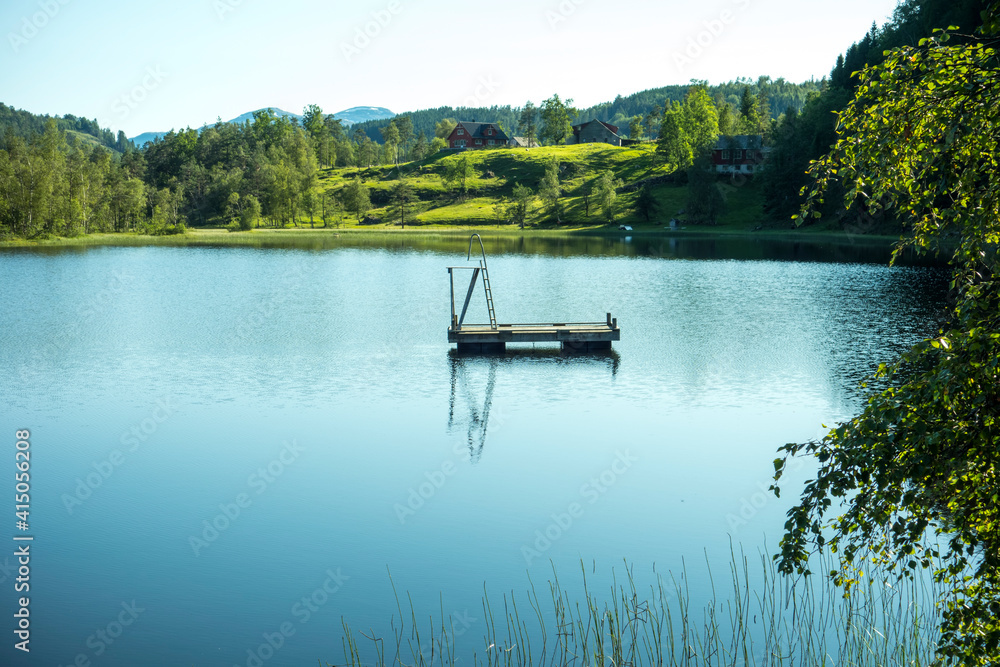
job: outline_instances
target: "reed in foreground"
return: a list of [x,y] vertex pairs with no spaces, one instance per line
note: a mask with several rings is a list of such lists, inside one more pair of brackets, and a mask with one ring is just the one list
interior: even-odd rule
[[778,574],[767,556],[752,559],[734,552],[730,566],[730,588],[720,596],[708,569],[712,593],[707,601],[695,602],[689,592],[686,568],[678,575],[654,573],[655,583],[640,591],[635,582],[633,568],[625,564],[623,580],[615,576],[609,591],[595,592],[588,586],[586,569],[582,567],[582,597],[574,600],[561,585],[555,569],[548,583],[550,602],[542,605],[533,582],[520,596],[511,591],[496,601],[484,590],[482,601],[486,632],[482,639],[457,641],[463,629],[456,632],[455,619],[442,613],[422,617],[407,594],[408,614],[396,593],[397,613],[391,620],[392,636],[379,636],[372,632],[356,632],[344,620],[344,660],[326,665],[440,667],[469,664],[504,667],[517,665],[562,666],[770,666],[918,666],[934,664],[937,629],[940,621],[933,583],[902,580],[875,570],[862,576],[863,584],[847,597],[825,577],[790,578]]

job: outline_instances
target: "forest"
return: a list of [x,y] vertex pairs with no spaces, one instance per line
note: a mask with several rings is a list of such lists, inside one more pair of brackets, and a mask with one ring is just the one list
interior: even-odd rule
[[[636,118],[658,117],[665,105],[685,98],[691,85],[706,85],[714,102],[720,107],[727,103],[735,107],[747,88],[754,96],[763,96],[769,100],[771,114],[776,118],[791,108],[801,108],[810,94],[822,90],[825,81],[808,81],[798,85],[781,79],[773,80],[765,75],[755,80],[741,79],[718,85],[695,81],[690,84],[666,86],[638,92],[625,97],[619,96],[613,101],[579,109],[571,122],[576,123],[596,119],[618,126],[626,133],[631,122]],[[530,101],[521,107],[502,106],[480,107],[441,107],[400,114],[410,117],[415,133],[432,137],[437,124],[443,117],[466,121],[484,121],[497,122],[510,134],[516,134],[524,108],[535,105]],[[368,121],[352,126],[353,131],[360,130],[376,141],[381,141],[380,130],[386,121]]]

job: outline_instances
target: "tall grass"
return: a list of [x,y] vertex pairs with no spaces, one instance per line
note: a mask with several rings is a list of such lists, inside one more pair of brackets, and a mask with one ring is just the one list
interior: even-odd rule
[[532,581],[523,594],[491,599],[485,588],[482,598],[485,632],[481,639],[457,641],[462,632],[441,608],[437,615],[419,616],[407,594],[408,614],[396,592],[397,612],[391,619],[391,637],[355,631],[344,620],[344,661],[326,665],[401,665],[419,667],[470,665],[509,667],[526,665],[551,666],[769,666],[919,666],[933,663],[938,618],[936,589],[926,581],[901,580],[877,570],[867,574],[848,598],[823,575],[793,578],[778,574],[770,558],[733,553],[729,569],[730,586],[719,596],[709,568],[710,598],[697,604],[690,594],[686,567],[679,575],[654,573],[655,583],[639,591],[632,568],[626,564],[622,579],[616,573],[604,595],[592,591],[581,563],[582,595],[576,600],[562,587],[555,569],[548,583],[548,599],[544,608]]

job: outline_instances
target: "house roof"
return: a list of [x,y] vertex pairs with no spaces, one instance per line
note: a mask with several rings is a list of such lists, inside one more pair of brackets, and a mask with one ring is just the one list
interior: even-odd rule
[[[503,131],[498,124],[494,123],[464,122],[458,122],[456,128],[463,127],[467,135],[473,138],[488,138],[498,140],[507,141],[509,137]],[[496,134],[490,136],[483,134],[485,130],[491,126]]]
[[763,149],[763,137],[760,135],[733,135],[729,136],[719,136],[713,150],[745,150],[750,149],[755,150],[759,150]]
[[574,131],[578,131],[587,125],[596,122],[602,125],[611,132],[616,135],[618,135],[619,127],[604,122],[597,119],[593,119],[583,123],[577,124],[572,126]]

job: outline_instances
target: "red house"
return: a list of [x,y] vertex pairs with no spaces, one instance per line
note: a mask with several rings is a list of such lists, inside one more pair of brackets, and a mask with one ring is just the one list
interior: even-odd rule
[[769,149],[763,145],[763,137],[759,135],[735,135],[731,136],[720,136],[712,150],[712,161],[716,173],[739,174],[753,174],[759,170]]
[[497,123],[480,123],[474,122],[459,122],[447,139],[450,148],[457,149],[463,149],[467,148],[478,149],[506,146],[509,139]]

